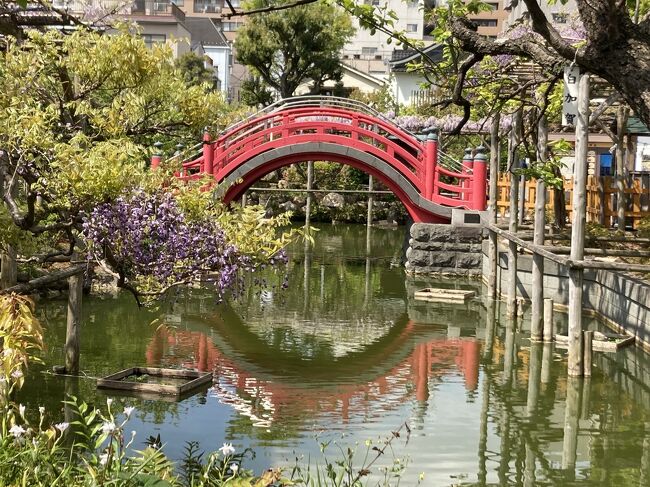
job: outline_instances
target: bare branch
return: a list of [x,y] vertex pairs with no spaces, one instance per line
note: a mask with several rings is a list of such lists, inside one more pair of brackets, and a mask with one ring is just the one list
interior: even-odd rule
[[298,0],[292,3],[281,5],[272,5],[262,8],[244,11],[237,12],[233,7],[230,0],[226,0],[231,12],[222,15],[223,18],[227,18],[229,19],[235,16],[240,17],[258,14],[261,13],[266,13],[284,10],[297,7],[298,6],[310,4],[315,3],[320,0]]

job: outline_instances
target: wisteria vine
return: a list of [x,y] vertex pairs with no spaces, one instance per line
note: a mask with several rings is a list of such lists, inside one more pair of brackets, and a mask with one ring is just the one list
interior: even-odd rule
[[[105,261],[119,276],[118,285],[144,295],[159,293],[171,286],[200,280],[214,283],[220,298],[227,290],[236,295],[242,291],[241,271],[251,270],[254,266],[253,258],[240,252],[236,246],[229,242],[225,233],[213,218],[188,221],[173,195],[162,190],[151,194],[141,191],[118,198],[113,202],[100,205],[84,220],[83,234],[89,243],[89,258],[99,261]],[[281,254],[269,257],[268,264],[279,265],[287,261],[285,256]]]

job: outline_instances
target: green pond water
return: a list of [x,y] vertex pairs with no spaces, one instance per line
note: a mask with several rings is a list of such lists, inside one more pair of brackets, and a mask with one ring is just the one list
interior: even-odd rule
[[[331,441],[326,453],[333,460],[341,447],[356,446],[362,461],[366,440],[379,441],[406,422],[411,430],[392,442],[392,452],[372,468],[396,458],[408,460],[401,485],[415,485],[423,472],[422,485],[650,485],[650,359],[635,347],[613,354],[596,353],[593,378],[586,380],[567,380],[565,352],[548,345],[529,345],[527,316],[518,322],[505,320],[501,307],[488,306],[478,282],[407,278],[399,264],[405,229],[372,229],[368,252],[365,226],[323,226],[316,235],[314,248],[305,253],[301,244],[290,250],[289,290],[280,291],[281,276],[269,276],[269,288],[261,294],[252,290],[237,302],[218,305],[209,293],[193,289],[156,311],[139,309],[130,295],[85,298],[80,366],[87,377],[75,381],[46,373],[52,365],[63,363],[65,300],[39,301],[37,310],[46,328],[45,367],[32,367],[19,398],[34,415],[38,406],[45,406],[52,422],[63,420],[62,400],[69,392],[104,408],[107,395],[116,398],[113,407],[136,406],[127,428],[135,430],[141,445],[149,435],[160,435],[171,458],[181,458],[186,442],[195,439],[207,451],[231,441],[237,449],[251,448],[256,454],[247,467],[260,471],[270,466],[292,466],[298,456],[303,463],[323,463],[320,444]],[[96,390],[94,379],[133,366],[185,367],[214,372],[214,385],[180,401],[114,394]],[[429,286],[475,289],[479,296],[462,305],[415,302],[413,291]],[[559,314],[556,327],[566,327],[564,315]]]

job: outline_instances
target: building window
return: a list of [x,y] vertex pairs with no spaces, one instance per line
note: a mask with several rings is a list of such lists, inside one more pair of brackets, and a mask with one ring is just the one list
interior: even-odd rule
[[568,19],[568,14],[564,13],[552,13],[552,18],[553,22],[560,24],[564,24],[567,23]]
[[184,7],[184,0],[171,0],[176,6],[180,7]]
[[196,13],[220,13],[222,9],[222,2],[217,0],[195,0],[193,6],[193,11]]
[[383,59],[382,55],[375,55],[374,58],[376,60],[381,60]]
[[375,47],[362,47],[362,54],[368,56],[373,55],[377,52],[377,48]]
[[359,54],[354,54],[353,57],[353,59],[361,59],[361,55]]
[[166,42],[166,35],[162,34],[142,34],[141,36],[147,48],[151,48],[155,44],[161,44]]
[[406,27],[406,31],[409,32],[417,32],[418,30],[418,24],[407,24]]
[[498,10],[499,8],[499,3],[497,2],[487,2],[488,7],[489,5],[490,10]]
[[230,22],[223,22],[222,26],[224,32],[230,32],[238,30],[243,24],[243,22],[236,22],[232,21]]
[[470,19],[479,26],[486,27],[497,27],[497,22],[499,22],[495,19]]

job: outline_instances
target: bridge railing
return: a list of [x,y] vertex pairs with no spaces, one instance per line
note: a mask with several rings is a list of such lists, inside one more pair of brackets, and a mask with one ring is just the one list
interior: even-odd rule
[[[188,179],[199,177],[202,172],[212,174],[217,181],[221,181],[246,161],[268,150],[291,145],[318,141],[353,147],[372,154],[388,163],[404,175],[427,200],[447,206],[480,209],[485,207],[485,164],[479,164],[475,170],[471,153],[460,162],[438,148],[437,139],[431,135],[426,140],[402,129],[378,112],[364,104],[353,100],[329,97],[305,96],[280,101],[235,124],[214,141],[204,138],[202,155],[182,164],[181,178]],[[200,148],[200,144],[191,149],[196,151]]]

